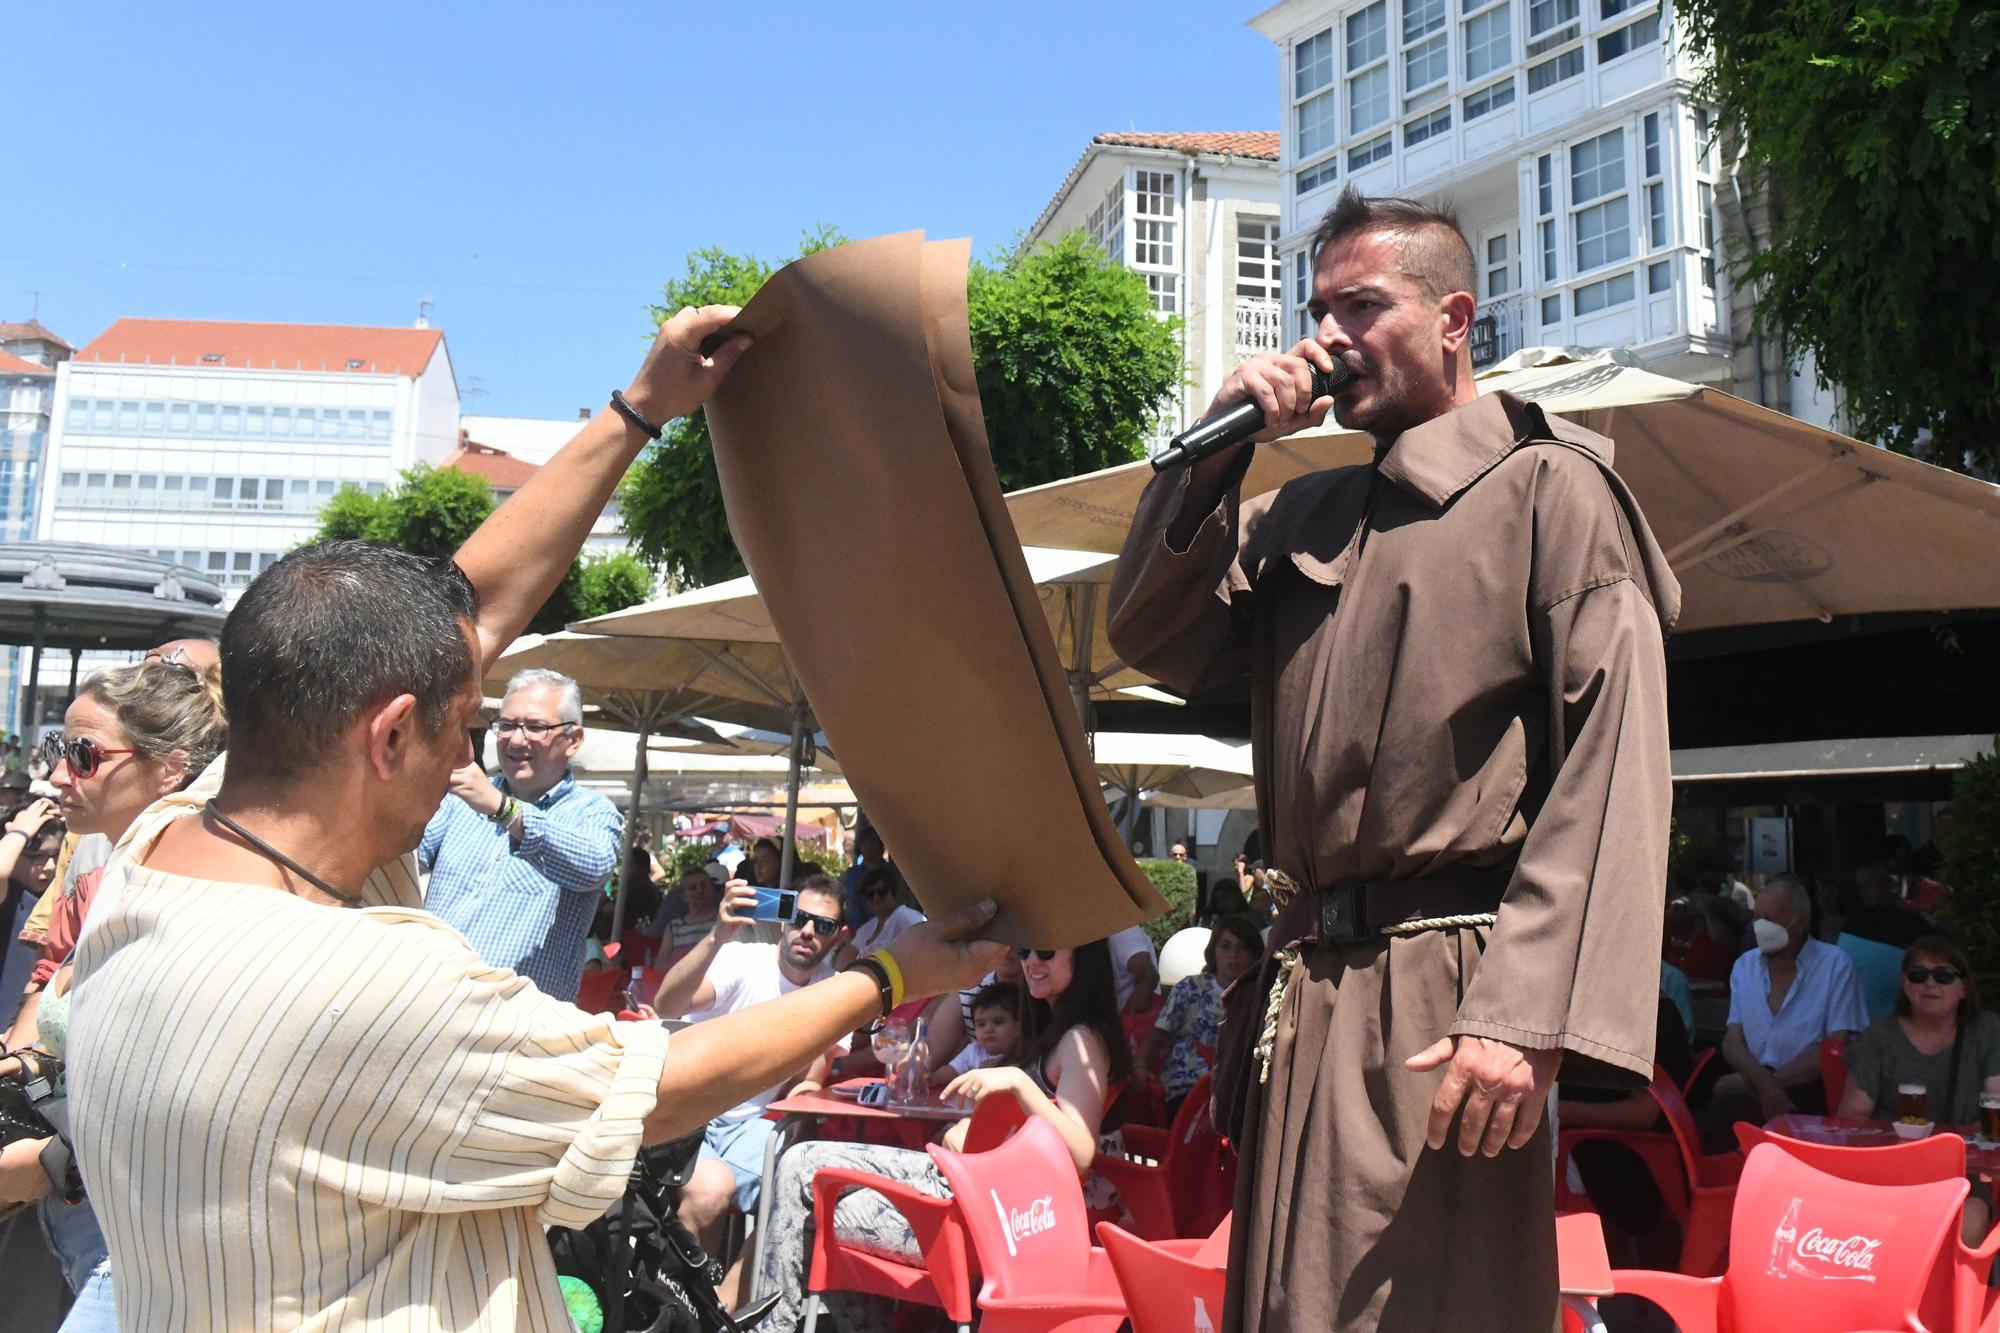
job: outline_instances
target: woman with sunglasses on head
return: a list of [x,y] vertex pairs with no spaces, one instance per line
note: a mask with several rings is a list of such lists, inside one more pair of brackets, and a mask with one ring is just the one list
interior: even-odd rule
[[[1849,1080],[1835,1113],[1842,1117],[1890,1119],[1898,1117],[1898,1087],[1921,1085],[1926,1091],[1926,1118],[1938,1124],[1962,1125],[1978,1122],[1983,1082],[2000,1075],[2000,1017],[1983,1010],[1967,956],[1953,940],[1938,933],[1918,938],[1903,954],[1901,980],[1892,1012],[1870,1026],[1846,1048]],[[1969,1244],[1984,1237],[1991,1214],[1991,1189],[1974,1177],[1974,1191],[1965,1208],[1964,1234]]]
[[[203,670],[181,661],[149,660],[94,675],[66,712],[63,733],[46,738],[43,749],[63,817],[72,833],[103,835],[114,844],[153,802],[190,784],[227,744],[218,665]],[[45,1234],[77,1299],[63,1325],[64,1333],[88,1333],[116,1328],[106,1247],[99,1225],[63,1148],[50,1140],[20,1140],[0,1151],[0,1201],[39,1201]],[[69,1017],[69,957],[87,917],[103,870],[84,873],[54,910],[31,985],[36,987],[14,1032],[54,1057],[64,1057]]]
[[[1096,1155],[1113,1087],[1131,1074],[1131,1057],[1119,1015],[1109,948],[1100,940],[1075,949],[1018,951],[1029,997],[1027,1033],[1018,1062],[973,1070],[954,1079],[941,1094],[979,1104],[996,1095],[1014,1096],[1028,1115],[1046,1119],[1058,1130],[1080,1173],[1087,1174]],[[782,1293],[765,1326],[778,1333],[793,1333],[807,1309],[806,1272],[813,1245],[812,1179],[823,1168],[857,1169],[883,1176],[938,1197],[950,1197],[945,1180],[927,1153],[865,1144],[818,1142],[795,1145],[779,1161],[768,1234],[759,1242],[757,1294]],[[918,1263],[921,1254],[906,1221],[880,1194],[863,1190],[847,1194],[834,1209],[837,1234],[884,1254]],[[1086,1192],[1093,1219],[1118,1212],[1114,1194],[1087,1177]],[[960,1150],[971,1121],[958,1120],[944,1133],[944,1146]]]

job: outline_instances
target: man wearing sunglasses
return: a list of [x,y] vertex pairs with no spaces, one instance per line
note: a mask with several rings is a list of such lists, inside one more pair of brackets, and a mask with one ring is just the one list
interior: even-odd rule
[[462,933],[486,962],[530,978],[548,995],[572,1001],[580,984],[588,932],[605,884],[618,865],[624,823],[616,807],[602,795],[580,788],[569,767],[583,740],[581,695],[574,680],[554,671],[529,668],[512,677],[492,730],[501,774],[490,778],[477,758],[453,771],[449,792],[428,825],[418,853],[420,865],[431,872],[425,906]]
[[[848,939],[839,885],[826,874],[813,874],[801,882],[793,916],[775,945],[739,938],[740,931],[757,924],[749,917],[757,902],[757,891],[744,880],[732,880],[727,886],[715,927],[668,971],[655,995],[655,1008],[663,1015],[683,1015],[698,1023],[790,993],[832,975],[831,957]],[[775,1124],[763,1117],[766,1106],[800,1082],[823,1083],[832,1050],[846,1051],[844,1040],[790,1078],[747,1099],[709,1122],[696,1171],[683,1192],[680,1216],[715,1254],[714,1232],[732,1205],[746,1215],[756,1209],[766,1148]]]

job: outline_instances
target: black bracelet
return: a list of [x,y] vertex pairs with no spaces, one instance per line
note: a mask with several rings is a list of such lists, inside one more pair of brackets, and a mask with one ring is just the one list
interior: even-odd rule
[[612,408],[650,439],[657,440],[663,435],[664,427],[654,425],[643,416],[627,400],[621,390],[613,390],[610,396],[610,404]]
[[879,989],[882,1015],[886,1018],[894,1009],[894,993],[889,973],[884,965],[872,956],[861,956],[840,970],[844,973],[859,970],[866,971],[874,978]]

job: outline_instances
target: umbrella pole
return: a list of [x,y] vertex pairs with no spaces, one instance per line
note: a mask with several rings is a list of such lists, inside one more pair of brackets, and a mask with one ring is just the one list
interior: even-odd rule
[[786,817],[781,844],[781,883],[779,887],[791,885],[796,859],[797,830],[796,825],[802,776],[802,757],[806,712],[806,706],[803,699],[798,699],[793,705],[793,726],[790,746]]
[[640,710],[637,719],[637,734],[638,740],[625,825],[624,854],[615,902],[611,941],[622,940],[627,908],[633,886],[634,860],[632,853],[637,844],[640,825],[642,794],[647,775],[648,742],[654,717],[652,709]]
[[1068,677],[1074,704],[1087,737],[1094,732],[1091,696],[1091,681],[1096,587],[1091,584],[1072,585],[1069,598],[1072,641],[1072,659]]
[[39,703],[39,690],[40,672],[45,641],[45,621],[42,613],[38,609],[34,622],[34,633],[27,691],[27,717],[19,732],[23,735],[24,752],[32,747],[40,722]]

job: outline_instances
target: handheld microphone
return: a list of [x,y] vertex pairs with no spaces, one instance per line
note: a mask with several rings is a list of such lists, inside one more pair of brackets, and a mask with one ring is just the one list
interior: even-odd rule
[[[1263,410],[1253,398],[1199,422],[1172,439],[1167,448],[1150,459],[1156,473],[1172,467],[1190,466],[1224,449],[1247,439],[1265,426]],[[1355,378],[1354,372],[1343,362],[1336,359],[1333,372],[1326,372],[1315,366],[1311,366],[1311,390],[1313,400],[1338,394]]]

